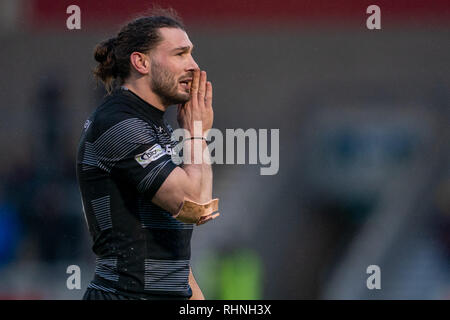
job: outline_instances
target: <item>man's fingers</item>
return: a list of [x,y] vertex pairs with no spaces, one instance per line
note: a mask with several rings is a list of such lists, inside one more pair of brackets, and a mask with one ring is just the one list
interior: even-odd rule
[[211,214],[200,217],[199,221],[195,224],[198,226],[203,224],[218,217],[220,214],[221,213],[217,213],[215,214]]
[[218,212],[210,217],[212,218],[210,219],[214,219],[218,217],[219,215],[220,217],[220,213]]
[[196,69],[198,70],[194,70],[193,81],[192,79],[191,90],[191,99],[193,98],[197,98],[197,96],[199,88],[200,70]]
[[201,71],[200,75],[199,84],[198,95],[199,101],[201,101],[205,98],[206,88],[206,83],[207,75],[205,71]]
[[206,218],[197,222],[196,225],[197,226],[204,224],[209,221],[213,219],[211,217],[207,217],[209,218]]
[[206,96],[205,94],[206,107],[212,107],[212,101],[213,95],[212,84],[209,80],[206,84]]

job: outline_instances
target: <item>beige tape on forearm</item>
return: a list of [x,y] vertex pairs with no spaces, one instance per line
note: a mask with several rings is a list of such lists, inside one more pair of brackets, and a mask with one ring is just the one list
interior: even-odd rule
[[185,223],[197,223],[202,216],[208,215],[218,210],[219,199],[217,198],[203,204],[184,199],[182,206],[176,215],[173,217]]

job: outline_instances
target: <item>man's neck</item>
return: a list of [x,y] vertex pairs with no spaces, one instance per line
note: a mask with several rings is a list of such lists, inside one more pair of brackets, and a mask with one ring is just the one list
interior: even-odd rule
[[125,82],[122,86],[130,90],[137,95],[142,99],[156,108],[164,112],[166,111],[167,107],[163,105],[159,97],[153,91],[149,89],[148,84],[145,84],[136,81],[132,82]]

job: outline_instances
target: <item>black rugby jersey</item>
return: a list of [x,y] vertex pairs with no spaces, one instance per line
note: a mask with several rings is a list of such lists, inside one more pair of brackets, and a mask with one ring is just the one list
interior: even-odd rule
[[122,88],[114,91],[93,113],[85,123],[78,148],[77,161],[77,177],[81,194],[84,213],[93,242],[92,248],[97,257],[94,278],[88,287],[139,298],[159,295],[167,295],[179,297],[190,297],[192,293],[188,281],[190,262],[190,247],[193,225],[183,223],[173,218],[171,214],[150,201],[167,177],[176,166],[171,159],[171,150],[177,143],[171,140],[172,127],[163,119],[164,112],[155,108],[129,90]]

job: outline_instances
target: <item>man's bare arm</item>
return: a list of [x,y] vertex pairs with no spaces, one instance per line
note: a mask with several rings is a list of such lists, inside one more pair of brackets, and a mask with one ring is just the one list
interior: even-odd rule
[[[206,141],[199,139],[191,139],[184,142],[186,150],[189,150],[189,161],[185,161],[182,167],[178,167],[174,169],[161,186],[152,201],[159,206],[167,210],[174,215],[178,213],[182,207],[185,199],[198,203],[203,204],[212,200],[212,187],[213,177]],[[212,87],[211,83],[206,81],[206,72],[201,72],[197,70],[194,74],[191,89],[191,100],[183,106],[179,106],[178,111],[178,121],[181,127],[188,130],[192,137],[195,131],[194,126],[195,122],[200,122],[202,125],[202,135],[211,128],[213,120],[212,101]],[[201,163],[196,163],[198,159],[202,159]],[[202,219],[202,223],[210,220]],[[212,215],[212,219],[218,215]]]

